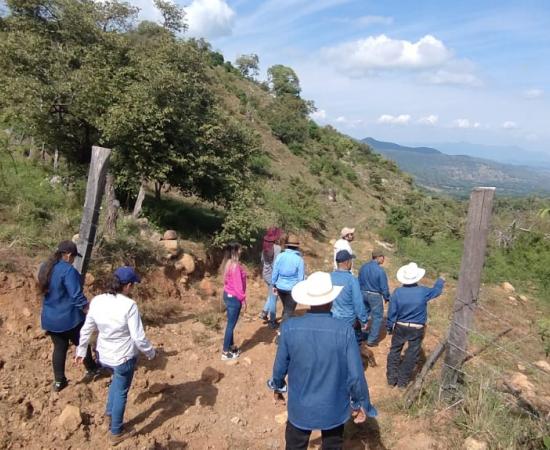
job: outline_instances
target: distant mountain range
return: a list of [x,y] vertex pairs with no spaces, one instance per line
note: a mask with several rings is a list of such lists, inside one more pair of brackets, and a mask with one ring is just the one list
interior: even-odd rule
[[414,176],[418,184],[431,191],[445,192],[453,195],[464,196],[475,186],[495,186],[500,195],[520,196],[533,194],[550,195],[550,167],[534,167],[501,163],[492,160],[465,155],[455,155],[444,153],[436,148],[426,147],[410,147],[388,142],[379,141],[369,137],[361,140],[389,159],[394,160],[402,170]]

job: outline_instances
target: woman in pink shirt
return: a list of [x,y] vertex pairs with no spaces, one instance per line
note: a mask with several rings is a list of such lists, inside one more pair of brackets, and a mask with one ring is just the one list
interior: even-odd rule
[[233,333],[241,311],[242,307],[246,310],[246,280],[247,276],[244,267],[239,262],[241,251],[241,246],[237,243],[231,243],[226,246],[224,259],[222,266],[224,273],[224,289],[223,298],[226,306],[227,320],[223,344],[222,360],[232,360],[238,358],[240,353],[238,349],[234,344]]

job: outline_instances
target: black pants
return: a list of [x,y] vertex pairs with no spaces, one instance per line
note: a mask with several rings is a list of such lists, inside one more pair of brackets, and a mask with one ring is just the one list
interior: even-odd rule
[[283,306],[283,312],[281,322],[293,316],[296,308],[297,304],[292,297],[291,292],[289,291],[278,290],[278,293],[281,299]]
[[[397,385],[404,388],[409,382],[419,357],[422,342],[424,335],[424,328],[415,328],[396,324],[393,332],[390,351],[387,360],[387,380],[390,385]],[[403,359],[401,361],[401,353],[405,343],[408,343]]]
[[[65,369],[66,357],[70,343],[78,347],[79,343],[79,334],[84,322],[82,322],[76,327],[70,330],[62,332],[48,332],[52,340],[54,347],[52,357],[52,363],[54,375],[54,381],[59,382],[65,380]],[[94,370],[97,366],[93,359],[90,346],[88,346],[86,356],[84,360],[84,364],[87,370]]]
[[[309,439],[311,434],[311,430],[303,430],[296,427],[287,421],[285,436],[286,444],[286,450],[306,450],[308,447]],[[343,447],[343,442],[344,426],[343,424],[335,428],[327,430],[321,430],[322,436],[322,450],[341,450]]]

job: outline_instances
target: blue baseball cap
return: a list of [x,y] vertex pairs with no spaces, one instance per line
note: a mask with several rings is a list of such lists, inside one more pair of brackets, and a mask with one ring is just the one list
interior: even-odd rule
[[337,263],[348,261],[352,259],[356,258],[356,256],[352,254],[347,250],[341,250],[336,253],[336,257],[335,258]]
[[119,279],[122,284],[134,283],[138,283],[142,280],[137,274],[132,267],[128,266],[122,266],[115,270],[114,275]]

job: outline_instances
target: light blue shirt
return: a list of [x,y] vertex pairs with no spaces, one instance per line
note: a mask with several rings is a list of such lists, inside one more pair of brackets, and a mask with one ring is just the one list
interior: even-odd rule
[[272,284],[278,289],[284,291],[291,291],[294,286],[299,282],[304,280],[305,276],[305,264],[300,252],[297,250],[291,249],[287,249],[277,256],[274,263],[272,278]]
[[368,317],[364,303],[358,280],[349,271],[340,269],[331,273],[332,284],[335,286],[343,286],[343,289],[333,303],[331,311],[333,316],[338,319],[344,320],[352,326],[357,318],[363,324],[368,321]]

